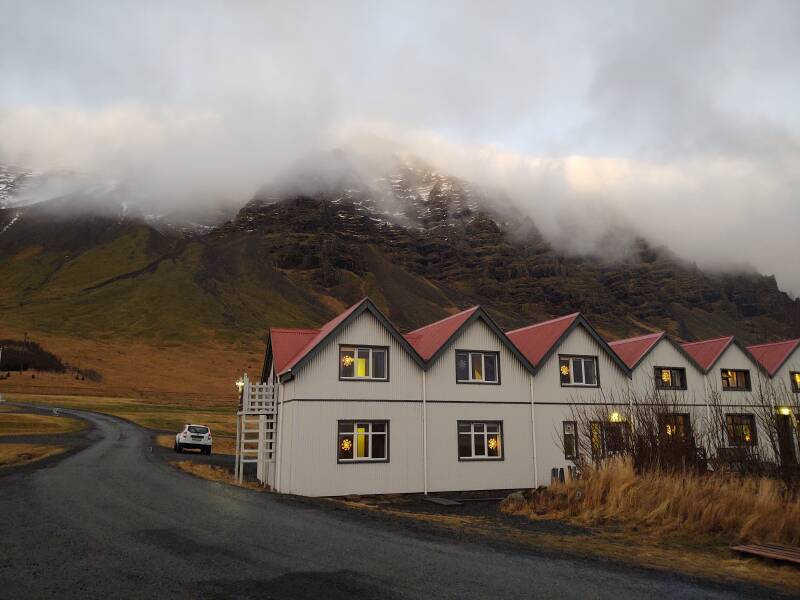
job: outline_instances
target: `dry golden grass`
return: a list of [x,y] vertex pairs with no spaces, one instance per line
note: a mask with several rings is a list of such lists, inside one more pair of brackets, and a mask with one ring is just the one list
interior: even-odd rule
[[[3,410],[0,416],[0,436],[16,435],[55,434],[71,433],[81,431],[87,427],[83,421],[63,416],[54,416],[15,412]],[[6,405],[5,409],[13,408]]]
[[211,428],[213,435],[230,438],[235,437],[236,409],[235,401],[228,406],[216,407],[206,407],[188,402],[184,404],[173,404],[162,401],[155,402],[148,399],[141,399],[94,396],[8,394],[8,399],[40,405],[88,410],[108,414],[129,420],[146,428],[178,432],[187,423],[205,424]]
[[240,485],[234,478],[231,472],[221,467],[187,460],[182,461],[173,461],[170,464],[188,473],[204,479],[241,487],[258,491],[267,491],[268,489],[257,482],[249,481],[243,481]]
[[[220,437],[215,434],[213,436],[213,447],[212,451],[216,454],[231,455],[235,455],[235,438],[227,437]],[[156,443],[160,446],[168,448],[173,448],[175,440],[174,435],[164,434],[156,436]]]
[[[29,333],[29,337],[70,364],[83,369],[94,369],[102,374],[103,381],[76,380],[74,375],[34,372],[12,373],[8,379],[0,380],[0,393],[59,394],[146,398],[152,401],[181,402],[189,401],[196,405],[209,406],[221,406],[235,404],[234,382],[245,371],[252,377],[260,374],[265,349],[262,341],[252,341],[243,346],[222,343],[158,345],[121,340],[117,341],[68,337],[44,332]],[[4,325],[0,337],[22,339],[26,332],[14,330]]]
[[543,515],[568,518],[581,524],[596,525],[609,522],[624,528],[644,529],[651,533],[688,535],[695,534],[718,536],[731,542],[750,542],[800,544],[800,499],[784,492],[782,484],[772,479],[762,478],[686,475],[662,473],[637,474],[628,459],[615,459],[596,469],[589,469],[581,479],[555,485],[535,493],[530,500],[508,498],[501,507],[505,512],[532,517]]
[[62,447],[50,445],[28,444],[0,444],[0,469],[12,466],[17,466],[41,460],[45,458],[63,453],[67,449]]

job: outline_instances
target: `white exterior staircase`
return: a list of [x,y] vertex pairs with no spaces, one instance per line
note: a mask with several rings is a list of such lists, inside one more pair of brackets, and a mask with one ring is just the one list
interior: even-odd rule
[[269,470],[274,469],[276,450],[276,438],[277,408],[275,394],[275,387],[272,382],[262,383],[252,383],[246,374],[239,383],[241,388],[241,402],[237,416],[237,427],[235,469],[236,480],[242,482],[245,463],[256,463],[257,479],[265,486],[268,479]]

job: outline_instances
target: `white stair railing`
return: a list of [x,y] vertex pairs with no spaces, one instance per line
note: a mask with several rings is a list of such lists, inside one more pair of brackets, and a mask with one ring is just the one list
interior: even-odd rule
[[238,384],[241,390],[241,402],[240,409],[237,413],[237,436],[236,443],[235,476],[238,483],[243,481],[244,464],[255,463],[257,467],[257,478],[266,486],[269,464],[275,462],[276,446],[276,430],[277,408],[275,400],[275,386],[271,383],[251,383],[246,373]]

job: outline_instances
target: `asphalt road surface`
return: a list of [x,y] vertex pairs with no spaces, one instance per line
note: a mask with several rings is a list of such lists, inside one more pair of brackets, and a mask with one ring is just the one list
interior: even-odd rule
[[[444,533],[418,531],[397,523],[366,518],[299,499],[284,498],[197,479],[170,467],[150,449],[150,433],[136,426],[112,417],[64,410],[64,414],[84,416],[94,424],[89,446],[60,461],[0,477],[0,598],[16,599],[39,598],[347,598],[489,598],[495,600],[515,598],[704,598],[759,597],[759,589],[742,590],[671,575],[584,560],[488,546],[480,540],[453,539]],[[761,597],[776,597],[765,590]]]

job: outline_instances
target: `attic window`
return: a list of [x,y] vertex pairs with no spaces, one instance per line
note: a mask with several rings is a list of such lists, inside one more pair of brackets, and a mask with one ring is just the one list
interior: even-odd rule
[[559,356],[559,370],[561,386],[573,386],[598,387],[597,366],[597,358],[588,356]]
[[478,383],[495,384],[499,383],[499,352],[456,350],[456,377],[457,383]]
[[339,354],[339,376],[341,380],[365,380],[388,381],[388,347],[358,346],[341,346]]
[[655,367],[655,388],[662,389],[683,390],[687,389],[686,378],[686,372],[684,368],[668,367]]
[[730,391],[749,391],[751,388],[749,370],[742,370],[722,369],[721,373],[722,385],[722,389]]

